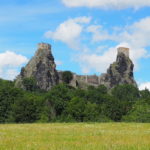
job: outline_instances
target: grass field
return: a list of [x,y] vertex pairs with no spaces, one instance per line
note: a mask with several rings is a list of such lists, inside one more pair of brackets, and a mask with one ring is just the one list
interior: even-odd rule
[[0,150],[150,150],[150,124],[138,124],[130,123],[132,124],[122,123],[101,123],[89,124],[83,123],[73,124],[61,124],[55,123],[57,124],[16,124],[0,125]]

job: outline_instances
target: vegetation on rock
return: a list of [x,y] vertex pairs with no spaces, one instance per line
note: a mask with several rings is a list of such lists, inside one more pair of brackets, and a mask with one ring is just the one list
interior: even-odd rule
[[64,83],[69,84],[70,82],[73,78],[73,76],[71,72],[69,71],[64,71],[62,74],[62,79]]

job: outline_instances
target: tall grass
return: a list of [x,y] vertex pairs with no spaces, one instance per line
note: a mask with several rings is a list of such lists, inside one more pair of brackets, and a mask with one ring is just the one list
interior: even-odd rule
[[122,123],[93,123],[89,124],[85,123],[77,123],[61,124],[57,123],[55,124],[10,124],[0,125],[0,150],[150,150],[150,124]]

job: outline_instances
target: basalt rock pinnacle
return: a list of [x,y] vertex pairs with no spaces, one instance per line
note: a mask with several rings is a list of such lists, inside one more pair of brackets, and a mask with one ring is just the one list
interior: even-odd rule
[[52,56],[51,49],[51,45],[43,43],[39,43],[41,44],[38,44],[38,49],[35,54],[34,56],[25,67],[21,69],[21,73],[20,74],[17,78],[16,81],[16,86],[18,87],[22,87],[23,89],[23,85],[22,83],[23,79],[27,78],[31,78],[31,77],[35,78],[36,82],[37,82],[37,86],[41,89],[45,90],[49,90],[50,89],[58,83],[58,75],[56,70],[56,66],[54,61],[54,57]]
[[106,87],[110,89],[116,86],[116,85],[123,84],[131,84],[135,86],[137,86],[137,85],[134,79],[133,72],[134,65],[130,58],[129,57],[129,50],[128,48],[120,47],[119,49],[118,47],[118,52],[116,62],[112,63],[108,69],[106,74],[101,75],[100,80],[100,84],[104,84]]

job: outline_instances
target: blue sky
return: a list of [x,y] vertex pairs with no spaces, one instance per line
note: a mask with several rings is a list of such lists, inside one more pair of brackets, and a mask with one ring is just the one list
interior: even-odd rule
[[37,43],[44,42],[52,44],[52,51],[57,65],[57,69],[62,70],[70,70],[79,74],[95,74],[100,75],[101,73],[105,73],[110,63],[114,61],[116,57],[116,49],[120,46],[125,46],[130,48],[130,56],[135,65],[135,78],[139,85],[140,89],[147,87],[150,88],[150,32],[150,0],[112,0],[111,2],[108,0],[34,0],[0,0],[0,77],[13,80],[19,72],[22,66],[24,66],[34,54],[37,48]]

